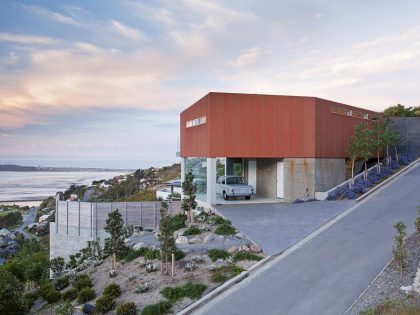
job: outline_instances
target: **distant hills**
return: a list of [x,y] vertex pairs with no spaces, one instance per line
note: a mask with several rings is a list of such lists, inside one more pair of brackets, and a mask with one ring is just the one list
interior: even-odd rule
[[119,171],[126,172],[133,172],[133,169],[123,169],[101,168],[86,168],[64,167],[51,167],[31,166],[9,165],[0,165],[0,171],[17,172],[121,172]]

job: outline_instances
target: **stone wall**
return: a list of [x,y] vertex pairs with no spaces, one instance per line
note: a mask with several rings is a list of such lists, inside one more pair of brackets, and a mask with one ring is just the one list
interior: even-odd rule
[[[50,223],[50,258],[59,257],[68,258],[68,256],[87,246],[87,242],[99,238],[102,244],[107,234],[104,230],[108,213],[116,209],[120,211],[123,219],[126,226],[132,225],[147,228],[155,228],[159,223],[161,202],[108,202],[102,203],[58,201],[56,205],[56,213],[55,222]],[[168,210],[171,215],[176,214],[181,212],[180,202],[170,202]]]
[[[404,144],[398,147],[400,152],[411,153],[417,156],[420,156],[420,117],[392,117],[392,126],[395,130],[399,131],[401,135],[404,140]],[[393,154],[393,147],[389,154]]]

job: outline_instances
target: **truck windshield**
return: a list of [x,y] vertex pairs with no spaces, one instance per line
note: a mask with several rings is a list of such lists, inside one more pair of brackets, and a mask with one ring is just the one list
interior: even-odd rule
[[242,177],[230,177],[226,178],[226,183],[227,185],[232,184],[244,184],[244,178]]

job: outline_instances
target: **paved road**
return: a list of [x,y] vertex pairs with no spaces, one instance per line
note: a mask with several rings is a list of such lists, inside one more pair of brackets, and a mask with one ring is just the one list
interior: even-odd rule
[[23,221],[22,225],[16,230],[18,231],[25,235],[25,237],[28,237],[28,235],[25,231],[24,228],[28,226],[33,223],[34,223],[36,216],[37,211],[37,207],[31,207],[29,211],[28,215],[23,216]]
[[417,215],[416,206],[420,204],[420,164],[391,183],[357,204],[355,210],[286,257],[277,260],[268,268],[253,275],[232,289],[227,291],[198,311],[197,314],[326,314],[343,314],[347,309],[383,268],[392,256],[392,238],[395,233],[393,226],[399,219],[406,223],[408,232],[414,231],[414,221]]
[[355,200],[344,200],[342,201],[318,201],[295,204],[282,203],[262,204],[234,205],[230,205],[216,206],[217,210],[230,220],[240,231],[244,233],[251,239],[262,247],[263,251],[270,255],[274,255],[282,252],[336,216],[355,203]]

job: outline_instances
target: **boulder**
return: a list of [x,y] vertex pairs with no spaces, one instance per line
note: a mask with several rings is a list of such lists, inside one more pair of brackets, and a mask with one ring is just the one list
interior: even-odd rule
[[224,262],[224,259],[220,258],[216,260],[217,261],[215,262],[220,264]]
[[216,237],[212,234],[210,233],[203,238],[203,243],[207,243],[212,242],[215,238]]
[[193,237],[188,240],[189,245],[190,244],[197,244],[202,243],[202,239],[198,236],[195,236]]
[[178,244],[188,244],[189,240],[188,241],[188,237],[184,236],[178,236],[176,239],[175,243]]
[[256,253],[258,253],[262,251],[261,247],[255,244],[252,244],[250,247],[250,251]]
[[247,247],[249,246],[243,245],[242,245],[238,248],[238,252],[239,251],[249,252],[251,250]]
[[232,255],[236,253],[238,249],[236,246],[233,246],[231,247],[227,250],[230,255]]
[[142,242],[134,244],[132,248],[135,250],[139,250],[139,249],[147,246]]
[[245,239],[246,238],[244,234],[240,232],[236,234],[235,233],[235,237],[241,239]]

